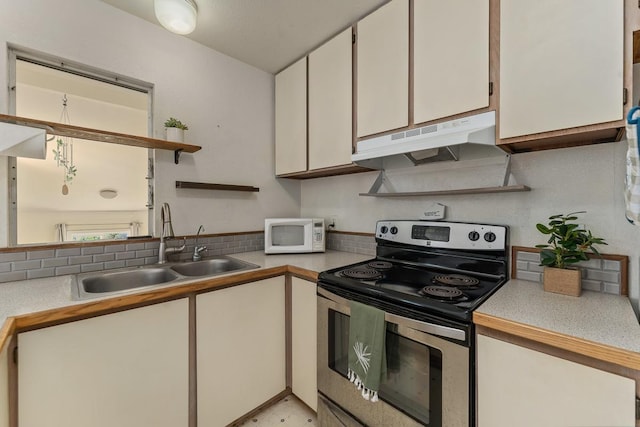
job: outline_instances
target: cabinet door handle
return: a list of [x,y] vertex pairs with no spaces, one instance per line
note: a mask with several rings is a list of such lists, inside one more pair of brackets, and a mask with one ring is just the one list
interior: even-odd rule
[[626,105],[628,101],[628,90],[627,88],[623,88],[623,105]]

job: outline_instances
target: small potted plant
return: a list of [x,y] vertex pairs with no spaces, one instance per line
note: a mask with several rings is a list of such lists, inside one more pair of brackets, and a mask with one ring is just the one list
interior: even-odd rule
[[570,222],[578,219],[577,214],[586,213],[583,211],[566,214],[560,214],[551,216],[547,225],[538,223],[536,227],[542,234],[550,236],[546,244],[536,245],[537,248],[541,248],[540,257],[540,265],[544,266],[544,278],[543,283],[545,291],[575,296],[581,296],[581,272],[574,264],[590,259],[586,251],[590,250],[595,254],[600,255],[598,251],[593,245],[606,245],[604,239],[593,236],[591,231],[582,228],[579,224]]
[[170,117],[164,124],[166,131],[166,139],[169,141],[180,142],[184,142],[184,131],[188,130],[188,126],[184,124],[179,120],[172,117]]

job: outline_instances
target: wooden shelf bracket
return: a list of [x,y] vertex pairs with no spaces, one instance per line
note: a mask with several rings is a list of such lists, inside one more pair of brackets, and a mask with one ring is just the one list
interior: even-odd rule
[[[380,171],[376,179],[367,193],[360,193],[359,196],[382,197],[408,197],[431,196],[442,196],[457,195],[476,194],[495,193],[531,191],[529,186],[515,184],[509,185],[511,175],[511,155],[505,155],[504,170],[501,184],[493,187],[480,187],[457,189],[414,192],[397,192],[383,169]],[[384,186],[387,192],[379,192]]]
[[181,149],[177,149],[175,150],[174,151],[174,162],[175,164],[179,164],[179,162],[180,156],[183,150]]

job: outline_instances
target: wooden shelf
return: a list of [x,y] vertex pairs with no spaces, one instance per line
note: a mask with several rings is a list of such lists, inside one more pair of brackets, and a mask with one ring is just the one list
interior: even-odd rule
[[404,192],[382,193],[360,193],[359,196],[382,197],[408,197],[431,196],[471,195],[476,194],[498,193],[517,192],[531,191],[530,187],[523,185],[512,185],[510,186],[505,186],[487,187],[463,189],[451,190],[444,190],[420,192]]
[[91,129],[82,127],[15,116],[0,114],[0,121],[3,122],[38,128],[45,129],[48,134],[79,139],[132,146],[150,149],[160,149],[181,152],[193,153],[203,148],[199,146],[139,136],[130,135],[107,131]]
[[300,180],[316,178],[333,176],[357,173],[373,171],[373,169],[368,168],[356,165],[357,164],[350,164],[338,166],[293,173],[277,175],[276,178],[281,178],[296,179]]
[[189,189],[217,190],[224,191],[230,191],[253,192],[260,192],[258,187],[238,185],[223,184],[207,183],[191,182],[181,181],[176,181],[176,188]]

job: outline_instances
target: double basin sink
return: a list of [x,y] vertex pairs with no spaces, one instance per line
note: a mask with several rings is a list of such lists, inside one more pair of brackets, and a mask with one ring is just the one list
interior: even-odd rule
[[77,275],[72,291],[73,295],[79,299],[86,299],[129,292],[138,289],[184,281],[201,277],[215,276],[238,271],[259,268],[257,265],[226,256],[218,256],[204,259],[200,261],[188,261],[153,265],[109,272],[89,273]]

